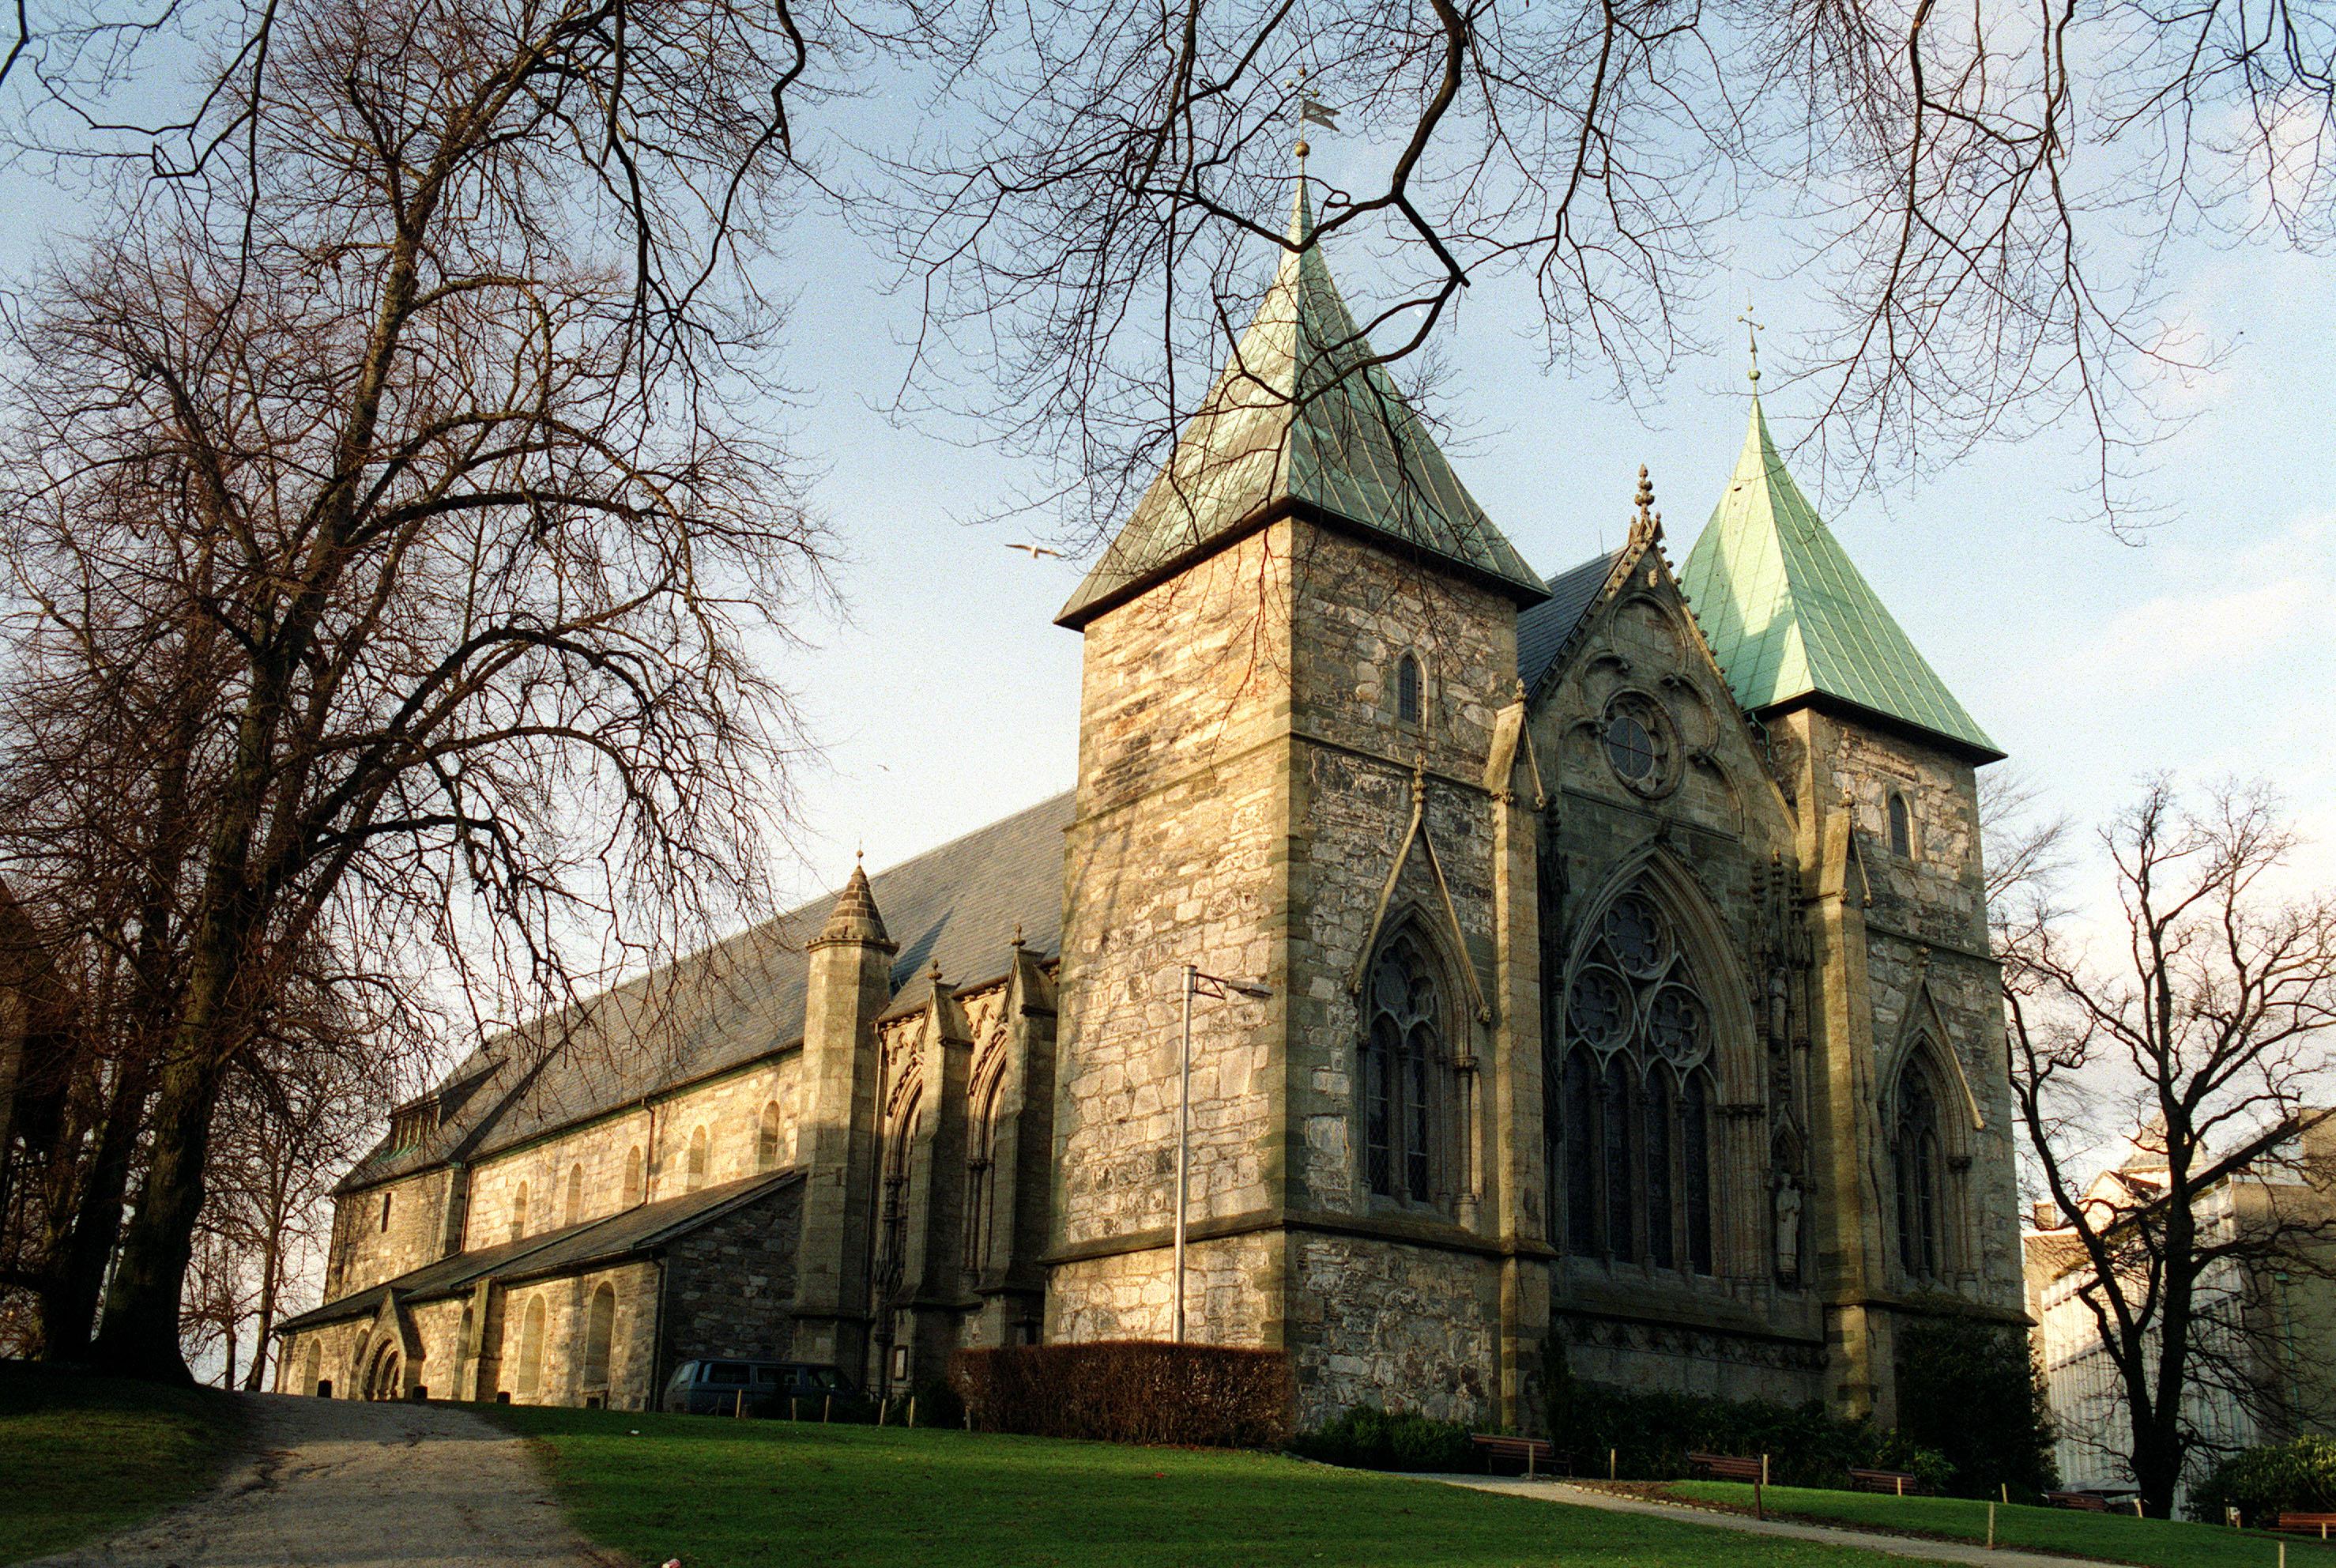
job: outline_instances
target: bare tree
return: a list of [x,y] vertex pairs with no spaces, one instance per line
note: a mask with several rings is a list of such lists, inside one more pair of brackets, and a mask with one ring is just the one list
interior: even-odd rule
[[[1998,915],[2014,1090],[2037,1180],[2049,1196],[2082,1270],[2080,1293],[2115,1372],[2127,1451],[2122,1456],[2149,1512],[2167,1514],[2189,1454],[2201,1444],[2195,1390],[2211,1385],[2244,1398],[2257,1393],[2244,1354],[2255,1284],[2283,1270],[2324,1275],[2336,1229],[2336,1170],[2329,1169],[2325,1114],[2336,1022],[2336,899],[2281,896],[2274,884],[2295,841],[2267,788],[2220,788],[2192,810],[2161,780],[2100,834],[2120,900],[2116,958],[2098,962],[2049,899],[2031,894]],[[2133,1132],[2140,1155],[2104,1175],[2103,1128]],[[2230,1182],[2245,1183],[2260,1200],[2218,1219],[2203,1200]]]
[[149,1020],[126,1054],[151,1086],[132,1098],[140,1180],[112,1270],[95,1355],[125,1371],[183,1378],[178,1321],[223,1100],[241,1064],[303,1043],[325,988],[451,973],[491,1006],[539,1003],[705,937],[761,901],[763,860],[788,806],[789,705],[748,648],[821,588],[822,534],[798,504],[787,454],[764,436],[773,313],[745,278],[790,170],[786,97],[807,45],[786,10],[715,0],[540,5],[526,0],[307,0],[268,7],[262,48],[230,32],[168,179],[122,178],[88,242],[38,280],[9,322],[14,366],[0,541],[9,570],[0,682],[33,720],[0,737],[0,864],[23,900],[80,940],[123,999],[92,1017]]

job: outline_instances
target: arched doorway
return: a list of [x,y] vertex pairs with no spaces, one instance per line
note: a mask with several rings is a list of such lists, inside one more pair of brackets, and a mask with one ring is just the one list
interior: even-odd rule
[[367,1399],[394,1401],[402,1398],[402,1358],[395,1345],[384,1343],[376,1352],[368,1369],[365,1383],[365,1396]]

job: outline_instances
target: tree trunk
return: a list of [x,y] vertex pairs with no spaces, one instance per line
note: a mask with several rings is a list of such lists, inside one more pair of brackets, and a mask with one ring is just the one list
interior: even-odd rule
[[262,1272],[258,1303],[255,1349],[244,1388],[250,1392],[263,1392],[268,1357],[269,1336],[272,1329],[282,1248],[283,1222],[280,1211],[271,1215],[270,1232],[262,1244]]
[[192,1380],[179,1342],[180,1307],[196,1224],[205,1200],[204,1172],[222,1074],[209,1057],[181,1049],[162,1073],[155,1105],[150,1160],[137,1210],[126,1226],[122,1254],[107,1294],[103,1324],[92,1349],[93,1359],[111,1372],[182,1384]]
[[51,1361],[77,1362],[88,1357],[107,1268],[122,1233],[125,1197],[151,1078],[147,1057],[140,1050],[125,1060],[110,1100],[88,1176],[79,1200],[59,1271],[56,1290],[44,1301],[44,1354]]

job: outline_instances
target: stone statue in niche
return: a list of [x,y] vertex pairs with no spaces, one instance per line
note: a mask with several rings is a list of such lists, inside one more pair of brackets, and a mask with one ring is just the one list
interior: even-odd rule
[[1792,1174],[1788,1172],[1779,1177],[1775,1193],[1776,1251],[1777,1275],[1787,1283],[1797,1281],[1800,1220],[1804,1199],[1800,1188]]

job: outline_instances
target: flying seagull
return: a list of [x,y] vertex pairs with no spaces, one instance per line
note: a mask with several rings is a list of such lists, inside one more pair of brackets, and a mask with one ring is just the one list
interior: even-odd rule
[[1025,551],[1034,560],[1046,557],[1064,558],[1064,552],[1033,544],[1007,541],[1006,548]]

